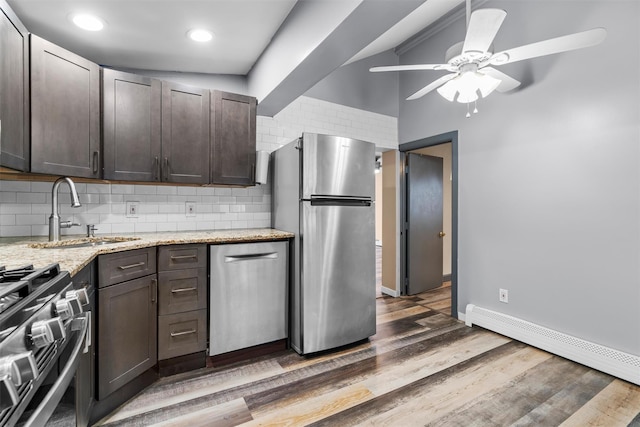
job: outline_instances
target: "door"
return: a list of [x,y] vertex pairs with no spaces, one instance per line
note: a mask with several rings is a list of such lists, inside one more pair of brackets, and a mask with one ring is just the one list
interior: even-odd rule
[[136,181],[160,181],[161,141],[161,81],[128,73],[107,69],[103,69],[103,129],[104,179]]
[[374,198],[375,145],[372,143],[348,138],[304,133],[302,144],[303,173],[302,178],[302,198],[306,200],[310,199],[312,195],[328,195],[349,197],[356,196]]
[[[339,205],[335,202],[302,202],[301,256],[302,260],[301,295],[300,301],[294,301],[294,310],[300,310],[301,315],[302,347],[296,350],[305,354],[333,348],[355,342],[376,334],[375,310],[375,255],[374,208],[370,202],[363,201],[349,206]],[[293,340],[292,345],[298,344]]]
[[247,96],[218,91],[212,91],[211,126],[212,151],[211,156],[211,182],[217,184],[244,185],[253,185],[255,176],[256,136],[256,98]]
[[162,181],[169,182],[205,184],[209,182],[209,124],[210,94],[208,89],[203,89],[162,81]]
[[155,274],[98,289],[99,322],[98,327],[98,400],[103,399],[156,364],[157,357],[157,281]]
[[31,45],[31,172],[91,178],[100,178],[100,67],[94,63],[32,34],[30,37]]
[[409,153],[407,165],[407,234],[406,269],[408,282],[407,294],[416,294],[441,286],[443,281],[443,162],[442,158],[424,155]]
[[0,11],[0,74],[0,165],[23,171],[28,171],[30,150],[29,143],[29,63],[27,31],[14,14],[8,8]]

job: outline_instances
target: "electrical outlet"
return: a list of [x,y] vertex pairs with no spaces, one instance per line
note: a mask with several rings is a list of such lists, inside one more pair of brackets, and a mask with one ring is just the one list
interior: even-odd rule
[[133,218],[138,217],[139,211],[139,202],[135,201],[127,201],[126,204],[126,217],[128,217]]
[[508,303],[508,290],[504,289],[500,289],[499,292],[499,301],[504,303]]
[[193,217],[196,216],[196,202],[185,202],[185,216],[189,217]]

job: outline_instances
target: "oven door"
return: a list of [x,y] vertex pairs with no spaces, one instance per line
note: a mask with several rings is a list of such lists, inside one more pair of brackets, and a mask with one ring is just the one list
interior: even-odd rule
[[[45,425],[55,411],[70,385],[72,380],[75,376],[83,356],[88,352],[88,337],[87,333],[90,328],[91,316],[91,312],[87,312],[75,317],[71,322],[72,337],[67,346],[71,350],[55,382],[51,387],[35,409],[26,411],[18,425],[28,427]],[[27,417],[26,421],[22,420]]]

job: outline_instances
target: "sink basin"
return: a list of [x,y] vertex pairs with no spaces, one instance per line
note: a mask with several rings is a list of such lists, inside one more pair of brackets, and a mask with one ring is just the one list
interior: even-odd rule
[[93,247],[105,245],[125,242],[138,240],[141,238],[135,237],[89,237],[87,238],[73,239],[50,242],[34,243],[28,245],[33,248],[50,249],[64,249],[88,247]]

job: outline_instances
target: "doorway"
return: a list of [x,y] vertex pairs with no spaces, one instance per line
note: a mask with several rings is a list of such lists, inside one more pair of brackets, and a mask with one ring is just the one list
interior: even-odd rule
[[[418,248],[423,248],[430,245],[439,244],[442,249],[441,253],[433,255],[443,268],[436,268],[435,274],[432,270],[430,282],[434,281],[441,283],[450,281],[451,305],[451,316],[458,319],[457,300],[457,265],[458,169],[458,136],[456,131],[406,143],[399,146],[401,164],[402,170],[400,183],[401,189],[401,234],[400,255],[401,291],[402,295],[420,292],[420,285],[415,283],[417,270],[420,275],[424,273],[426,263],[420,263],[428,254],[420,255]],[[429,244],[414,233],[415,229],[416,212],[411,211],[412,207],[418,207],[418,215],[425,206],[424,202],[415,198],[421,195],[411,191],[411,178],[416,170],[411,171],[411,158],[420,157],[419,154],[443,158],[444,172],[440,172],[443,184],[447,186],[449,201],[445,200],[443,204],[444,211],[442,228],[433,238]],[[414,222],[414,230],[411,230],[411,222]],[[414,176],[414,189],[417,182]],[[434,275],[442,277],[433,279]],[[414,268],[417,263],[420,268]]]

